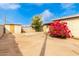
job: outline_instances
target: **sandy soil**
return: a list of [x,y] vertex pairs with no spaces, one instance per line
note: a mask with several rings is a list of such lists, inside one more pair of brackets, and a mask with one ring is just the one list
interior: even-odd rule
[[0,39],[0,55],[3,56],[54,56],[52,55],[61,56],[65,56],[63,55],[67,56],[71,56],[74,55],[75,56],[79,55],[79,40],[71,39],[63,39],[47,37],[47,41],[45,35],[45,34],[40,32],[38,33],[29,33],[15,34],[5,34],[3,38]]

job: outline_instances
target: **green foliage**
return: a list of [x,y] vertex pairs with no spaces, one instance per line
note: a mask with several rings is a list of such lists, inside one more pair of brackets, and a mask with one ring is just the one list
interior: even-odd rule
[[41,31],[42,24],[41,17],[42,16],[34,16],[32,20],[32,25],[31,23],[32,28],[36,29],[34,30],[38,32]]

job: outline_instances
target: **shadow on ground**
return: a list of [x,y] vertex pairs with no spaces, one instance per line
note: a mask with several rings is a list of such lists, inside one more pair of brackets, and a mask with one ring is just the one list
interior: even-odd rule
[[22,54],[20,50],[19,49],[18,43],[16,43],[15,38],[15,36],[11,33],[7,33],[9,34],[4,34],[4,35],[0,40],[0,56],[22,56]]
[[49,37],[54,38],[64,39],[68,39],[65,37],[57,36],[53,36],[49,35]]

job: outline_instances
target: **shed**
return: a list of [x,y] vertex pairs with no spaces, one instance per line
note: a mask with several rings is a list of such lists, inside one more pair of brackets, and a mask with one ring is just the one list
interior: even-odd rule
[[56,19],[53,21],[57,20],[61,20],[63,22],[67,22],[67,25],[69,29],[70,29],[73,36],[73,37],[78,38],[79,38],[79,15],[72,15],[74,16],[69,16]]
[[[52,21],[61,20],[63,22],[67,22],[67,25],[72,34],[74,38],[79,38],[79,14],[76,15],[68,16],[60,18],[55,19]],[[52,24],[50,23],[46,23],[45,25],[44,23],[43,30],[44,31],[50,27],[48,25]]]
[[21,27],[22,29],[21,25],[22,24],[5,24],[5,33],[21,33]]

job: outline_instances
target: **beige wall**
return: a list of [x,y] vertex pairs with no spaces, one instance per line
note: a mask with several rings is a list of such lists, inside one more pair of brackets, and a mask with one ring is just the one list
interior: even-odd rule
[[4,26],[2,25],[0,25],[0,38],[4,33]]
[[[14,25],[14,33],[21,33],[21,25]],[[12,25],[5,25],[5,31],[6,33],[10,33],[11,32],[10,28],[12,28],[10,26]]]
[[9,25],[5,25],[5,33],[10,33],[10,26]]
[[15,25],[14,27],[15,33],[21,33],[21,26],[19,25]]
[[62,21],[66,21],[69,29],[71,30],[73,36],[77,38],[79,38],[79,17],[75,18],[73,18],[65,20]]

